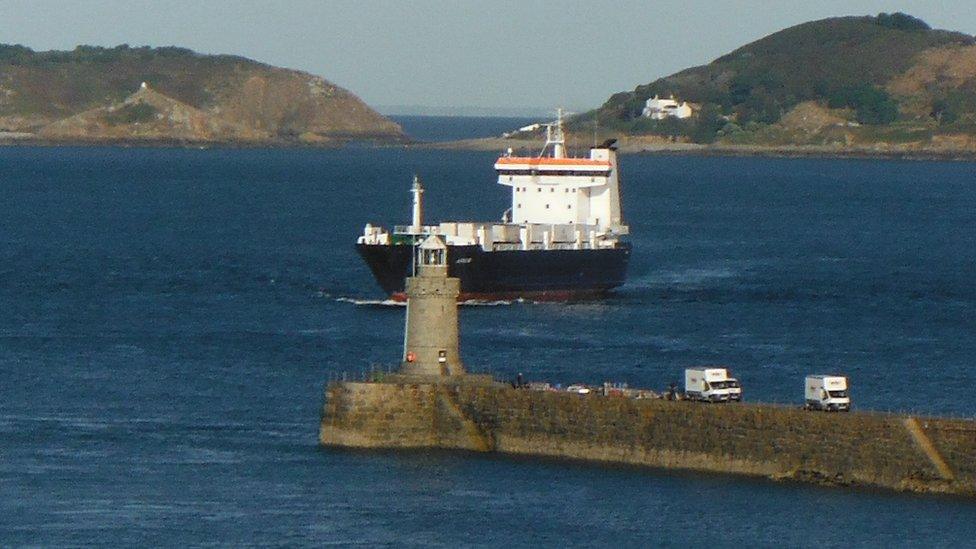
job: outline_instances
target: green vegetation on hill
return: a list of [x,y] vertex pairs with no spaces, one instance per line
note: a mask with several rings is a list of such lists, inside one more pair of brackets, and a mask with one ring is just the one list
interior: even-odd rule
[[[141,61],[146,61],[163,57],[199,58],[208,57],[200,55],[189,49],[172,46],[155,48],[145,46],[133,48],[126,44],[122,44],[112,48],[84,45],[80,45],[70,51],[61,51],[57,50],[38,52],[22,45],[12,45],[0,44],[0,62],[16,65],[39,65],[61,63],[113,63],[127,59],[137,59]],[[231,56],[210,56],[217,58],[234,58]]]
[[[652,134],[706,143],[745,131],[756,137],[763,129],[778,124],[788,112],[801,103],[812,102],[842,114],[852,125],[891,125],[926,118],[925,123],[957,124],[976,111],[976,73],[967,85],[948,91],[928,82],[925,97],[898,96],[889,89],[889,83],[916,65],[919,54],[937,48],[963,48],[976,45],[976,39],[966,34],[931,29],[925,22],[902,13],[872,16],[833,18],[801,24],[773,34],[734,51],[705,66],[691,68],[628,91],[615,94],[599,109],[577,117],[573,122],[579,129],[597,123],[604,129],[629,134]],[[694,119],[653,121],[640,116],[646,100],[655,96],[671,96],[697,104],[698,112]]]
[[128,104],[120,109],[109,114],[106,118],[108,123],[112,125],[140,123],[145,123],[153,121],[159,112],[157,108],[149,104],[143,103]]
[[51,51],[37,52],[20,45],[0,45],[0,71],[8,75],[7,82],[0,82],[0,87],[11,90],[7,100],[0,104],[0,115],[22,115],[65,116],[109,102],[120,101],[139,87],[141,82],[147,81],[168,95],[193,106],[204,107],[214,102],[213,94],[207,88],[209,78],[203,73],[215,70],[214,76],[247,67],[254,68],[267,66],[240,57],[199,55],[189,49],[174,47],[159,48],[120,46],[109,48],[81,45],[70,51]]
[[875,125],[888,124],[895,121],[898,116],[898,109],[897,102],[884,90],[874,85],[866,84],[851,86],[831,90],[827,95],[827,106],[832,109],[851,108],[856,114],[857,121],[863,124],[871,124]]

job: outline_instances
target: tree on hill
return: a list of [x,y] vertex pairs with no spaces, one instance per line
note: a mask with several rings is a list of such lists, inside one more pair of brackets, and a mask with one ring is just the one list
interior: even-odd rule
[[887,124],[895,121],[898,115],[897,102],[885,91],[875,86],[864,84],[859,86],[841,88],[830,93],[827,99],[827,106],[831,108],[851,108],[855,110],[857,120],[861,123],[874,125]]
[[936,99],[933,103],[931,115],[941,126],[950,126],[958,124],[967,124],[971,125],[976,122],[976,85],[976,81],[970,86],[949,92],[944,96]]
[[689,135],[692,140],[697,143],[711,143],[715,141],[718,133],[725,125],[726,121],[722,114],[721,109],[718,105],[712,104],[705,104],[700,111]]
[[894,29],[910,31],[915,30],[931,30],[931,27],[923,20],[901,12],[889,13],[880,13],[876,19],[876,23],[881,26]]

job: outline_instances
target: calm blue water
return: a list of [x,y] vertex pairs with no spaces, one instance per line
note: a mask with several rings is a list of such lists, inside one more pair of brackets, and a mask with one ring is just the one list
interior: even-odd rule
[[[413,172],[424,176],[431,219],[495,219],[506,206],[504,192],[493,183],[490,153],[390,149],[300,150],[203,150],[3,148],[0,159],[0,546],[262,544],[684,546],[688,545],[811,546],[969,546],[976,535],[976,504],[956,500],[830,489],[736,478],[449,453],[363,453],[319,449],[315,441],[324,382],[330,377],[398,359],[403,308],[365,304],[383,298],[351,247],[364,222],[400,223],[409,216],[408,186]],[[462,311],[463,354],[472,369],[564,382],[616,380],[663,389],[687,365],[727,363],[744,382],[747,398],[799,403],[802,374],[829,371],[850,374],[858,407],[975,415],[976,297],[976,165],[961,163],[744,159],[632,156],[623,158],[625,214],[631,224],[635,249],[630,281],[614,299],[600,303],[465,307]]]

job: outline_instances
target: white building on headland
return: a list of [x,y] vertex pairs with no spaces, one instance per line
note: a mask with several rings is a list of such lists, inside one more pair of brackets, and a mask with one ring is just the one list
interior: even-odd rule
[[652,99],[648,99],[642,113],[644,117],[650,118],[656,120],[662,120],[669,117],[684,119],[691,117],[693,113],[692,107],[686,102],[679,103],[674,99],[673,95],[668,99],[660,99],[656,94]]

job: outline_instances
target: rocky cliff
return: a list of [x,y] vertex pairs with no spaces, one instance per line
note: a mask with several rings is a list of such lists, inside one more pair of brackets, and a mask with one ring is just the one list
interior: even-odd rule
[[317,76],[298,71],[273,67],[240,57],[204,55],[180,48],[131,48],[125,45],[110,49],[81,46],[70,52],[36,52],[20,46],[0,46],[0,132],[24,134],[48,141],[110,141],[212,143],[222,142],[261,143],[328,143],[350,139],[397,140],[406,139],[401,127],[372,110],[353,94]]

